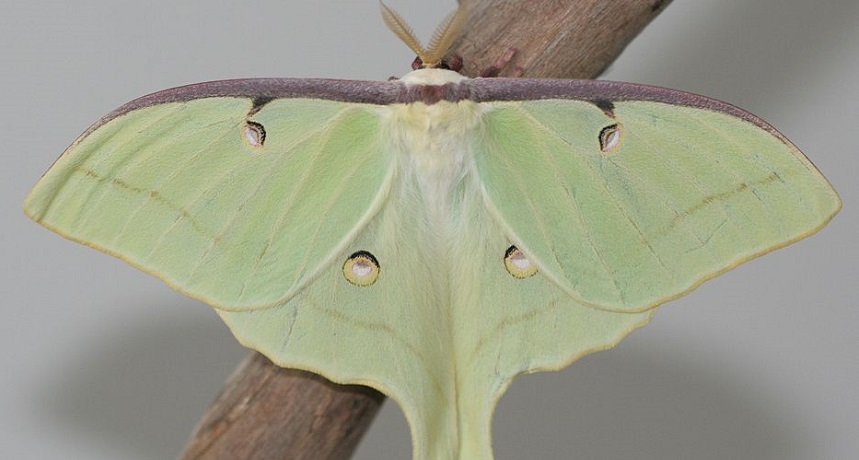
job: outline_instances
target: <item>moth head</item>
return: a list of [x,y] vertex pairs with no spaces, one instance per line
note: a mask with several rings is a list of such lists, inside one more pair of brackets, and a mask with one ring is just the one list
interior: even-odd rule
[[467,15],[466,9],[467,0],[460,0],[458,8],[444,19],[435,30],[429,42],[429,46],[425,49],[412,29],[398,13],[380,1],[380,5],[382,17],[387,27],[416,54],[421,62],[420,68],[437,68],[443,65],[442,60],[444,56],[449,50],[462,29]]

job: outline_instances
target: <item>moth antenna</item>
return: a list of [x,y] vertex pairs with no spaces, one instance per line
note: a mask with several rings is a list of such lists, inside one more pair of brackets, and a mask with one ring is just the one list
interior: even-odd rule
[[461,0],[457,9],[453,12],[447,15],[435,30],[430,40],[426,55],[421,57],[426,67],[437,67],[441,62],[443,57],[449,50],[460,33],[465,23],[467,16],[467,0]]
[[389,29],[414,52],[418,55],[424,63],[427,62],[425,58],[427,53],[415,35],[412,29],[398,13],[386,5],[384,2],[380,1],[381,12],[383,20]]

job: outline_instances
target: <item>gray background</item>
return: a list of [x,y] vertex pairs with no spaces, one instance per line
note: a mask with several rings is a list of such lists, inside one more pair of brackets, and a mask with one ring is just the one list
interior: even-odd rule
[[[70,141],[107,111],[141,94],[196,81],[253,76],[317,76],[378,80],[406,72],[413,56],[381,25],[376,0],[216,2],[210,0],[125,2],[79,1],[5,1],[0,22],[0,77],[2,81],[0,199],[2,310],[0,325],[0,458],[162,459],[174,457],[221,384],[245,353],[209,307],[176,294],[159,281],[100,253],[62,239],[27,220],[19,208],[28,189]],[[840,191],[846,207],[830,226],[813,237],[745,265],[703,286],[691,295],[664,306],[651,325],[634,333],[613,351],[591,355],[565,371],[519,378],[500,402],[493,428],[497,458],[578,459],[848,459],[859,453],[859,311],[854,293],[859,282],[857,232],[859,84],[859,3],[855,0],[677,0],[628,48],[605,78],[649,83],[702,93],[740,105],[770,121],[802,148]],[[409,434],[399,408],[389,401],[363,442],[356,459],[403,459],[411,455]],[[454,3],[398,0],[392,2],[424,38]]]

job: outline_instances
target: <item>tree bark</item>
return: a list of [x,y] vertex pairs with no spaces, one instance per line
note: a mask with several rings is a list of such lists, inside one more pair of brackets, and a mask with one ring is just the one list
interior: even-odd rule
[[[182,460],[240,459],[249,460],[292,459],[349,459],[385,397],[376,391],[363,386],[339,386],[308,372],[278,368],[260,354],[251,352],[226,383],[224,389],[200,421],[181,456]],[[463,59],[462,74],[477,77],[497,63],[511,48],[516,50],[509,62],[499,68],[498,76],[519,75],[524,77],[593,78],[601,74],[639,32],[669,4],[669,0],[470,0],[468,19],[462,35],[450,51]]]
[[296,370],[279,368],[261,354],[251,351],[228,380],[224,388],[198,425],[182,455],[181,459],[348,459],[351,455],[384,400],[384,395],[367,387],[354,385],[336,385],[315,374]]
[[638,33],[669,4],[669,0],[470,0],[470,14],[461,37],[451,50],[463,58],[463,74],[472,77],[478,76],[497,61],[508,49],[515,48],[517,52],[509,64],[500,71],[499,76],[514,76],[517,68],[522,69],[521,77],[549,78],[595,78],[607,68]]

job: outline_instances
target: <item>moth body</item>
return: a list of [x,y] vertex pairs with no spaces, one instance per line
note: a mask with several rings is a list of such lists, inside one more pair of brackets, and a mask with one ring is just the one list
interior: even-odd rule
[[[442,101],[432,104],[420,102],[405,104],[396,104],[382,108],[388,114],[384,118],[385,128],[391,135],[387,136],[391,143],[390,151],[399,153],[400,191],[411,191],[420,198],[414,205],[424,210],[427,227],[439,238],[450,238],[456,233],[457,217],[456,202],[473,163],[473,134],[481,119],[478,104],[472,101],[465,100],[456,102]],[[454,72],[437,69],[419,69],[408,74],[401,80],[408,86],[413,84],[432,85],[456,84],[466,78]],[[406,183],[410,181],[415,181],[415,189]]]

